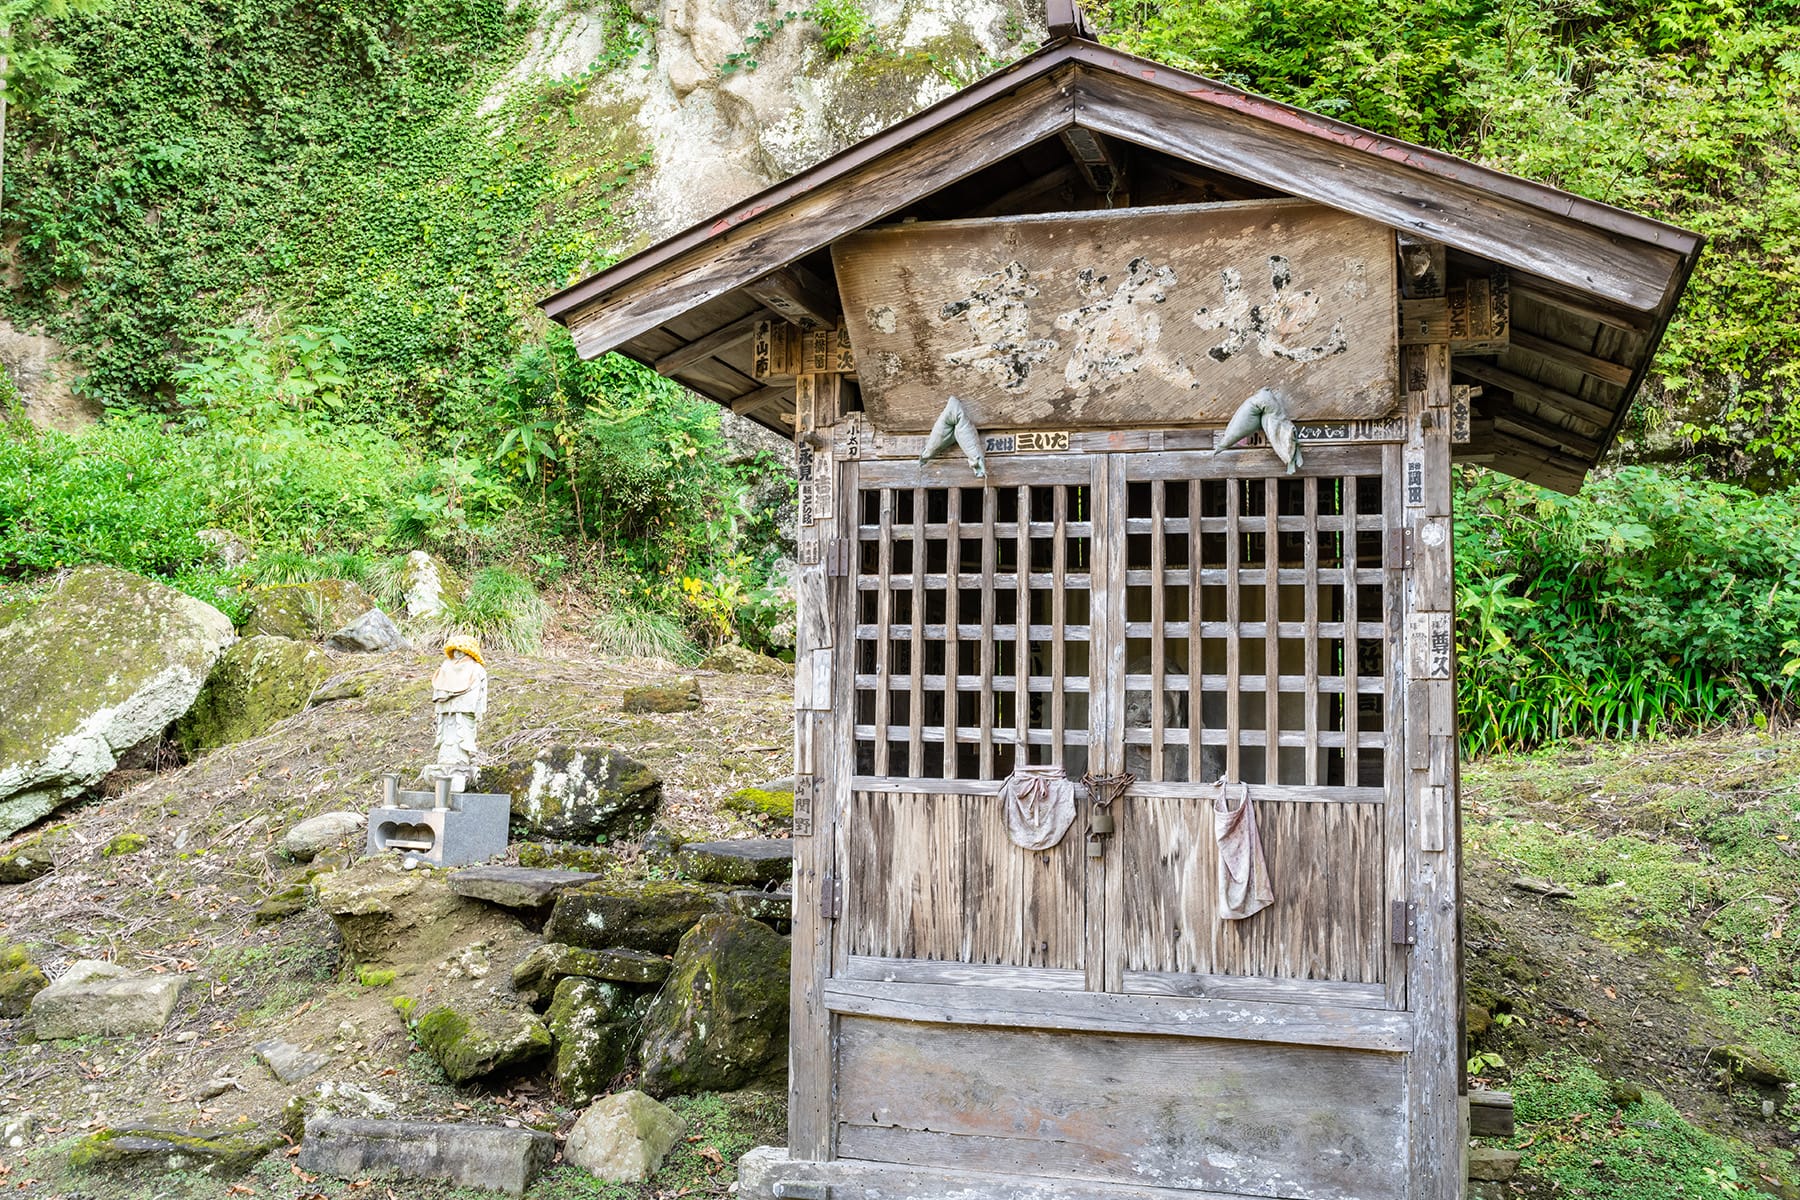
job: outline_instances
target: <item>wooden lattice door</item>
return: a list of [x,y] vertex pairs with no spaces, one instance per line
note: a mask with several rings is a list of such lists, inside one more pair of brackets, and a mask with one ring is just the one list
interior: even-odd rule
[[[960,465],[869,459],[845,464],[839,509],[850,543],[837,627],[840,799],[833,857],[842,895],[831,930],[832,1153],[846,1158],[1068,1176],[1224,1194],[1333,1200],[1403,1194],[1407,1131],[1405,974],[1386,921],[1404,869],[1395,653],[1400,570],[1388,550],[1401,513],[1394,448],[1318,447],[1299,475],[1268,477],[1266,457],[1178,452],[989,458],[989,479],[974,482]],[[1008,773],[1026,764],[1058,765],[1071,777],[1135,774],[1097,855],[1089,850],[1090,801],[1054,849],[1026,852],[1009,840],[997,791]],[[1211,808],[1221,776],[1249,795],[1263,831],[1276,902],[1245,922],[1220,919]]]

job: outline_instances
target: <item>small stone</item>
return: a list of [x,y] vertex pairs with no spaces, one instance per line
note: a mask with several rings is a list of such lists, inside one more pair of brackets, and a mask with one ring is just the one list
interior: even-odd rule
[[506,866],[475,866],[453,872],[449,878],[451,890],[462,896],[514,909],[534,909],[549,906],[563,889],[596,881],[603,878],[599,873]]
[[660,867],[673,865],[680,848],[683,843],[681,837],[667,828],[652,828],[641,838],[641,857],[647,864]]
[[677,855],[677,866],[685,874],[704,881],[741,886],[785,882],[792,877],[793,842],[785,839],[736,839],[719,841],[688,843],[682,846]]
[[1465,1030],[1470,1037],[1479,1037],[1487,1032],[1492,1026],[1492,1017],[1490,1011],[1484,1006],[1469,1002],[1465,1007]]
[[212,561],[228,568],[238,566],[250,558],[249,546],[239,535],[224,529],[211,528],[196,531],[195,539],[207,547]]
[[684,712],[698,710],[703,703],[698,679],[694,677],[679,677],[663,683],[644,685],[627,689],[623,694],[623,712],[635,714]]
[[654,881],[603,881],[563,891],[558,897],[544,931],[545,940],[594,949],[622,948],[662,953],[672,952],[681,939],[702,917],[719,910],[720,900],[713,892],[697,884]]
[[572,1105],[583,1105],[602,1093],[627,1064],[637,1022],[620,987],[610,983],[571,977],[559,982],[545,1019],[555,1043],[551,1072],[563,1094]]
[[277,1040],[257,1042],[251,1047],[255,1054],[281,1083],[288,1084],[296,1083],[324,1068],[329,1062],[325,1057],[288,1042]]
[[28,1011],[39,1040],[88,1036],[113,1036],[160,1032],[176,1005],[183,981],[179,977],[137,975],[106,961],[82,960],[32,998]]
[[289,855],[301,861],[311,861],[317,854],[338,845],[367,828],[366,814],[346,811],[333,811],[306,819],[289,829],[283,838],[282,847]]
[[15,1117],[0,1122],[0,1145],[10,1149],[20,1149],[26,1145],[34,1129],[34,1120],[29,1117]]
[[753,787],[740,789],[726,798],[722,806],[727,810],[770,823],[783,824],[791,822],[793,816],[796,779],[789,776]]
[[471,1124],[431,1124],[412,1121],[385,1121],[321,1116],[307,1120],[298,1162],[300,1169],[349,1181],[373,1177],[444,1180],[460,1186],[489,1188],[520,1198],[531,1181],[553,1158],[556,1148],[554,1136],[540,1131]]
[[1614,1105],[1623,1108],[1641,1103],[1645,1097],[1642,1087],[1633,1082],[1621,1079],[1611,1081],[1609,1085],[1609,1097]]
[[176,1172],[193,1171],[217,1177],[233,1178],[246,1172],[272,1150],[286,1143],[280,1133],[255,1127],[219,1134],[131,1125],[106,1129],[82,1138],[69,1152],[68,1161],[72,1168],[83,1171]]
[[516,991],[544,996],[551,994],[562,979],[574,977],[639,985],[659,984],[670,972],[669,960],[652,953],[616,948],[594,949],[551,943],[537,947],[516,965],[511,976]]
[[1468,1177],[1471,1181],[1496,1182],[1509,1180],[1514,1176],[1522,1156],[1519,1152],[1489,1147],[1473,1147],[1468,1152]]
[[588,1107],[571,1130],[564,1145],[564,1158],[606,1182],[643,1182],[651,1178],[667,1154],[685,1133],[685,1123],[672,1111],[641,1091],[629,1091],[607,1096]]
[[267,924],[282,920],[305,909],[309,900],[309,893],[306,885],[298,884],[268,896],[253,909],[253,918],[257,924]]
[[419,1045],[437,1062],[452,1082],[460,1084],[540,1058],[552,1048],[552,1039],[544,1023],[528,1012],[479,1005],[465,1006],[442,1005],[422,1015],[414,1031]]
[[343,652],[374,653],[408,650],[413,649],[396,624],[380,608],[371,608],[332,634],[325,642],[329,648]]
[[195,1031],[181,1031],[175,1035],[173,1040],[176,1044],[185,1045],[191,1044],[199,1040],[199,1034]]
[[1549,880],[1530,876],[1520,876],[1512,879],[1512,887],[1517,890],[1539,895],[1550,900],[1565,900],[1574,898],[1573,892]]
[[234,1077],[223,1075],[216,1075],[208,1079],[198,1086],[198,1096],[199,1100],[211,1100],[231,1090],[242,1090],[239,1081]]
[[373,1117],[393,1113],[397,1107],[396,1102],[380,1092],[348,1082],[328,1080],[320,1084],[313,1094],[313,1107],[323,1114],[340,1115],[345,1113]]

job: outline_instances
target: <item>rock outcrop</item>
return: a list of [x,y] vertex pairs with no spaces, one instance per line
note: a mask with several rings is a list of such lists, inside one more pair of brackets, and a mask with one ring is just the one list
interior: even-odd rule
[[533,757],[480,770],[481,791],[512,796],[512,817],[537,836],[554,839],[587,841],[635,836],[649,827],[662,800],[661,782],[650,769],[616,749],[592,746],[580,747],[554,746]]
[[263,634],[303,641],[318,640],[376,606],[374,599],[361,587],[348,581],[334,579],[261,587],[251,592],[244,629],[246,635]]
[[571,976],[558,983],[545,1019],[555,1045],[551,1070],[560,1090],[571,1104],[585,1104],[602,1093],[628,1063],[641,1011],[619,985]]
[[543,932],[547,941],[599,950],[618,948],[667,953],[674,950],[688,932],[705,916],[721,911],[722,899],[704,887],[680,882],[620,880],[604,881],[561,892]]
[[654,1096],[739,1088],[781,1069],[787,1055],[790,948],[788,941],[761,924],[738,916],[720,914],[704,918],[682,939],[670,976],[645,1015],[640,1052],[642,1086]]
[[230,647],[212,670],[192,707],[176,724],[175,735],[186,753],[192,755],[260,735],[281,719],[304,710],[314,689],[332,672],[329,657],[317,645],[269,635],[256,635],[241,640]]
[[5,696],[5,719],[0,722],[0,838],[12,834],[92,787],[114,769],[122,753],[158,735],[191,707],[216,662],[233,640],[231,622],[218,609],[153,581],[101,565],[74,569],[55,592],[31,604],[0,629],[7,651],[0,659],[0,696]]

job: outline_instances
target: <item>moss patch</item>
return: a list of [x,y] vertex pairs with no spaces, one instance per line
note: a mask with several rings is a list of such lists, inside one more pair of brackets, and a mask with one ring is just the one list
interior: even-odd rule
[[194,1171],[231,1178],[243,1174],[272,1150],[286,1143],[281,1134],[259,1129],[219,1134],[132,1127],[103,1130],[80,1139],[68,1153],[69,1166],[80,1171],[157,1167],[165,1171]]
[[750,787],[733,792],[723,803],[723,807],[731,811],[754,817],[777,821],[792,821],[794,807],[794,793],[790,791],[781,791]]
[[314,688],[330,674],[332,664],[323,650],[313,644],[260,634],[238,641],[214,667],[192,708],[177,722],[175,736],[189,756],[262,734],[277,721],[304,709]]
[[102,858],[110,858],[134,854],[144,849],[148,842],[147,836],[140,833],[129,832],[119,834],[110,839],[101,851]]
[[0,942],[0,1019],[15,1019],[24,1015],[32,998],[49,983],[44,973],[30,958],[24,948]]
[[539,1019],[525,1012],[479,1008],[464,1010],[445,1005],[428,1011],[419,1019],[414,1031],[418,1044],[438,1063],[452,1083],[464,1083],[509,1067],[521,1065],[550,1051],[552,1044],[550,1032]]

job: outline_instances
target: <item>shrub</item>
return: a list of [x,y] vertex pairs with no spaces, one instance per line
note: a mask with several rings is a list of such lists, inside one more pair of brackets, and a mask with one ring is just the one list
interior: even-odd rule
[[477,572],[471,579],[467,595],[463,601],[450,605],[446,622],[457,630],[475,635],[485,645],[494,645],[522,653],[534,653],[541,647],[543,630],[548,617],[548,608],[528,579],[503,567],[490,567]]

